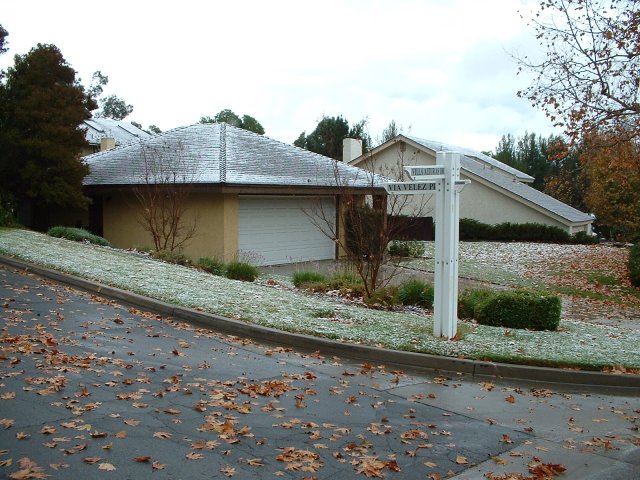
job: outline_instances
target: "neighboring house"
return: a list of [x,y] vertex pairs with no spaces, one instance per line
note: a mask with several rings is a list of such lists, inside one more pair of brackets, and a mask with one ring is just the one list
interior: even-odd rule
[[[461,179],[471,179],[471,184],[467,186],[461,194],[460,205],[460,218],[470,218],[489,224],[495,224],[504,222],[519,223],[539,223],[559,227],[572,234],[582,231],[590,233],[595,216],[580,211],[527,185],[533,181],[533,177],[477,151],[446,144],[403,135],[399,135],[363,155],[344,158],[352,165],[374,171],[379,174],[400,179],[403,165],[434,165],[437,151],[453,151],[461,153]],[[417,201],[420,196],[415,196]]]
[[86,155],[118,146],[137,140],[151,137],[152,135],[136,127],[128,122],[106,118],[101,118],[95,117],[84,121],[80,128],[85,130],[85,137],[90,147],[85,151],[81,152],[81,155]]
[[338,253],[335,240],[324,234],[317,226],[323,222],[317,216],[318,208],[330,222],[339,225],[340,204],[345,195],[384,194],[381,187],[372,188],[372,175],[368,172],[332,159],[238,128],[222,124],[199,124],[179,128],[85,157],[91,172],[85,179],[86,193],[93,198],[91,227],[118,247],[144,247],[153,245],[150,235],[140,224],[141,207],[135,195],[136,190],[147,185],[143,173],[158,160],[174,169],[180,182],[192,186],[184,219],[197,224],[196,236],[185,246],[184,253],[196,260],[201,257],[216,257],[228,261],[238,256],[250,256],[254,262],[267,265],[336,258]]

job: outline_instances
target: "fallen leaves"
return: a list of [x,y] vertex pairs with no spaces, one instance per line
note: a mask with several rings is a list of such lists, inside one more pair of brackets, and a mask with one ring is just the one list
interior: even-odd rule
[[18,462],[19,468],[21,469],[7,476],[9,479],[14,480],[42,479],[49,477],[50,475],[44,473],[44,468],[39,466],[33,461],[26,457],[22,457]]

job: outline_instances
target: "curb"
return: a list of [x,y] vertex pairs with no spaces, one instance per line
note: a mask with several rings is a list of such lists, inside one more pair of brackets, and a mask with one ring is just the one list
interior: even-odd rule
[[433,370],[466,374],[476,377],[489,377],[555,383],[576,386],[621,387],[625,389],[640,389],[640,375],[625,375],[567,369],[540,367],[444,357],[428,354],[400,351],[355,344],[347,344],[333,340],[307,335],[288,332],[252,324],[189,308],[177,306],[148,297],[16,259],[0,255],[0,262],[8,266],[28,272],[92,293],[98,294],[131,306],[214,330],[220,333],[253,339],[261,342],[288,346],[307,351],[319,351],[325,354],[332,354],[347,358],[392,365],[405,368],[421,370]]

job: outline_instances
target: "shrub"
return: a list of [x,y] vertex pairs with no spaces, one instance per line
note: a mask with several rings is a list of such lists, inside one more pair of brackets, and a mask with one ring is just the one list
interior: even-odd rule
[[422,257],[425,252],[425,247],[423,242],[417,241],[408,241],[394,240],[390,242],[388,249],[390,256],[407,257]]
[[495,293],[476,305],[474,311],[474,316],[480,324],[513,328],[540,330],[556,330],[560,322],[561,308],[561,301],[559,297],[535,292],[521,291]]
[[198,267],[205,271],[214,275],[224,276],[226,272],[226,268],[224,262],[214,257],[203,257],[198,260]]
[[398,295],[399,295],[399,299],[403,305],[418,305],[423,307],[430,308],[433,306],[434,294],[433,286],[421,280],[414,279],[405,282],[400,285]]
[[12,195],[6,195],[0,194],[0,226],[5,227],[18,227],[19,225],[16,219],[16,207],[15,202]]
[[458,300],[458,317],[462,319],[470,319],[474,318],[474,311],[477,305],[497,293],[488,289],[468,289],[460,294]]
[[543,224],[533,223],[524,223],[520,224],[505,222],[499,224],[493,225],[486,224],[472,219],[461,219],[459,224],[460,240],[467,240],[508,241],[534,241],[557,242],[570,242],[572,238],[566,231],[558,227]]
[[392,286],[388,286],[386,287],[378,288],[365,302],[370,306],[374,306],[391,307],[400,304],[399,291],[398,287]]
[[227,265],[226,273],[226,277],[230,279],[253,282],[259,275],[259,271],[257,267],[249,263],[241,261],[233,261]]
[[87,242],[98,245],[105,246],[112,246],[105,238],[93,234],[85,229],[61,226],[56,226],[49,229],[47,233],[49,236],[82,242]]
[[597,244],[601,242],[598,237],[594,235],[589,235],[586,231],[581,231],[572,235],[571,239],[572,243],[579,244],[586,244],[584,245],[593,244]]
[[179,265],[187,266],[191,265],[191,261],[187,256],[180,252],[174,252],[167,250],[160,250],[158,251],[152,251],[151,254],[152,257],[158,260]]
[[631,249],[628,263],[630,280],[632,284],[637,287],[640,287],[640,243],[634,245]]
[[293,284],[299,288],[310,284],[325,283],[327,279],[326,276],[318,272],[310,271],[302,271],[300,272],[295,272],[293,276]]

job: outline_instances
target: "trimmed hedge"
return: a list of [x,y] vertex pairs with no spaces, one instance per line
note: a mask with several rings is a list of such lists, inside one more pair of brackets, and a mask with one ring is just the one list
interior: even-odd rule
[[525,223],[519,224],[507,222],[494,225],[486,224],[473,219],[464,218],[460,220],[459,226],[460,240],[475,241],[532,241],[588,244],[593,243],[598,243],[598,239],[583,232],[579,232],[571,236],[564,230],[558,227],[536,223]]
[[630,280],[632,284],[637,287],[640,287],[640,243],[634,245],[631,249],[628,263]]
[[561,301],[559,297],[535,292],[521,291],[513,291],[511,292],[500,292],[489,296],[484,300],[479,302],[474,309],[474,317],[480,324],[513,328],[537,330],[556,330],[560,322],[561,310]]
[[458,298],[458,317],[462,319],[473,319],[476,306],[497,293],[495,291],[487,289],[469,289],[461,293]]
[[98,245],[105,246],[112,246],[107,240],[100,236],[93,234],[85,229],[79,228],[60,226],[55,226],[48,229],[47,235],[54,237],[67,239],[69,240],[81,242],[87,242]]

